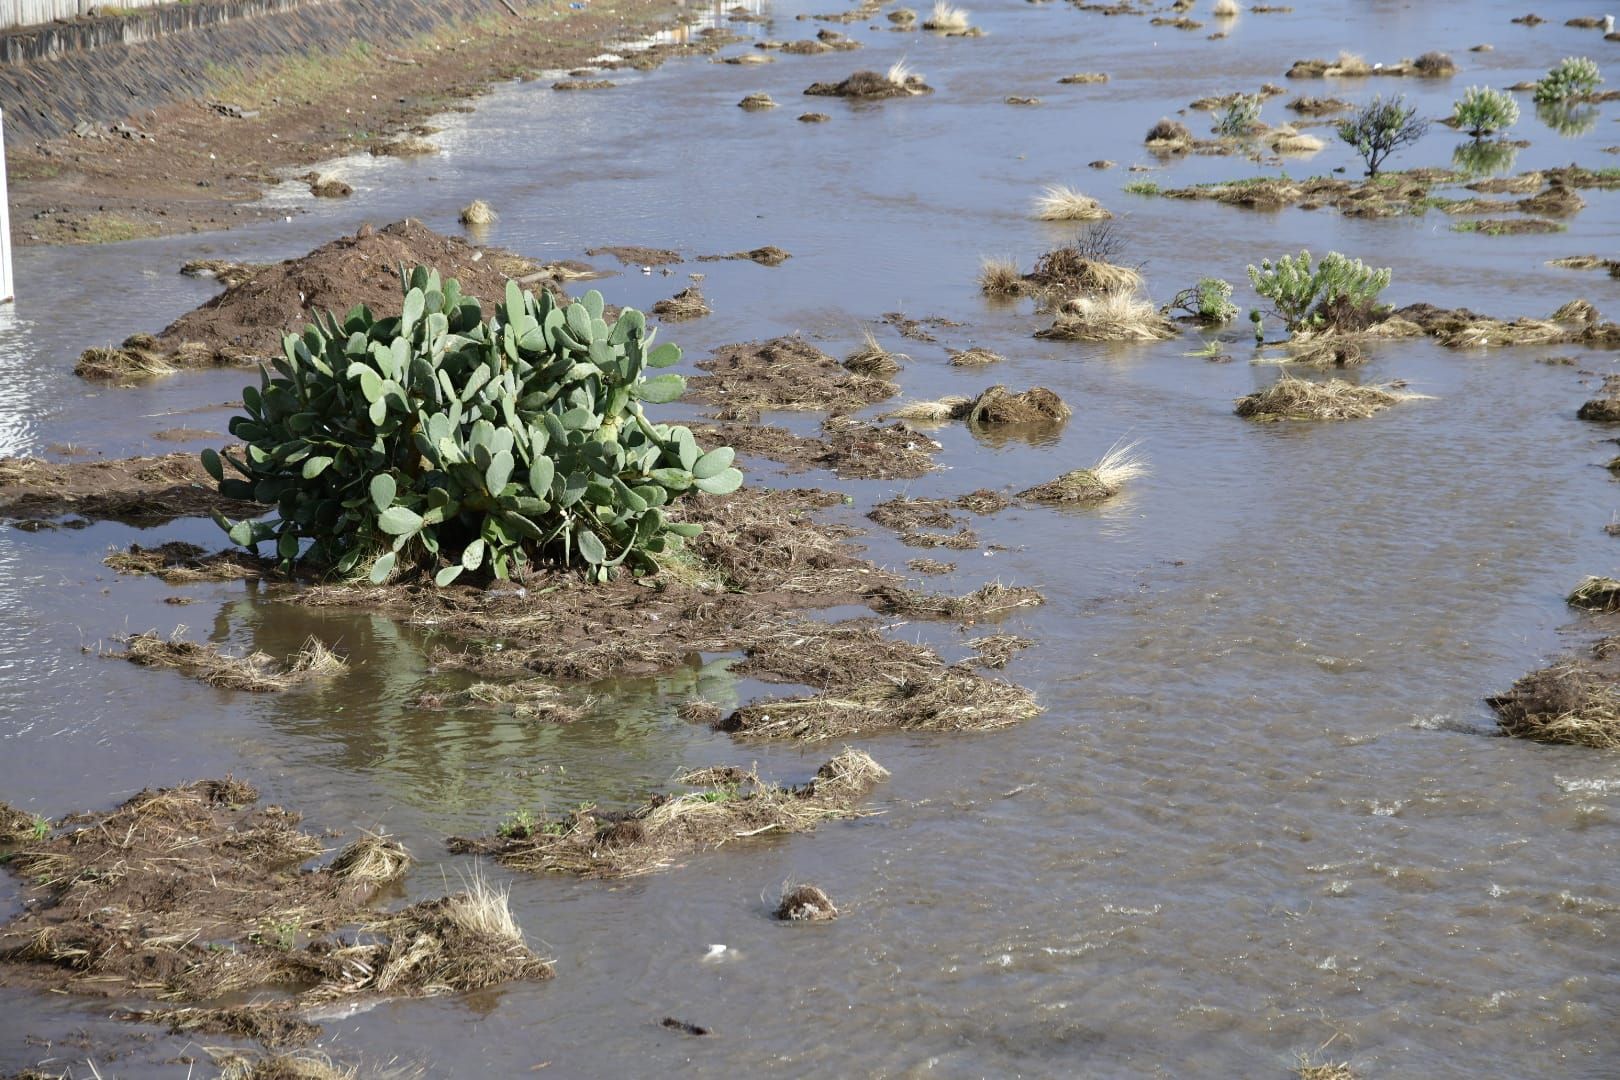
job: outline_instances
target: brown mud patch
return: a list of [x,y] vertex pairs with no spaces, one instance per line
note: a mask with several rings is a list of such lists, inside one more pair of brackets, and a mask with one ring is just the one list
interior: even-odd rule
[[[596,247],[587,250],[586,254],[591,257],[610,256],[627,266],[658,266],[678,264],[684,261],[684,256],[673,250],[634,246],[617,245]],[[499,295],[498,291],[490,295]]]
[[733,260],[738,261],[752,261],[761,265],[771,267],[778,266],[792,257],[790,253],[771,244],[753,250],[733,252],[728,254],[699,256],[697,261],[704,262]]
[[851,372],[826,353],[798,337],[780,337],[766,341],[720,346],[710,358],[695,365],[706,374],[689,379],[686,400],[716,406],[716,415],[723,420],[749,420],[766,410],[849,412],[894,396],[898,388],[892,381]]
[[1045,597],[1038,590],[1024,586],[1007,586],[995,581],[963,596],[927,593],[892,585],[879,586],[872,591],[868,602],[880,613],[904,617],[954,621],[968,624],[1001,618],[1017,610],[1039,606],[1045,603]]
[[907,567],[918,573],[928,575],[941,575],[953,572],[957,568],[955,563],[925,558],[915,558],[907,561]]
[[951,511],[963,510],[978,514],[994,514],[1012,505],[1012,501],[999,492],[986,488],[953,499],[923,498],[900,495],[878,503],[866,514],[867,518],[882,526],[904,532],[922,528],[946,529],[958,527],[964,520]]
[[215,645],[184,640],[185,627],[181,627],[165,639],[154,630],[121,639],[126,651],[106,655],[145,667],[170,669],[209,686],[252,692],[281,692],[314,678],[339,674],[347,669],[347,662],[313,637],[284,662],[259,651],[239,656],[228,655]]
[[1546,319],[1518,318],[1510,321],[1479,314],[1465,308],[1448,309],[1420,303],[1395,310],[1389,317],[1365,330],[1368,336],[1376,338],[1428,335],[1449,348],[1503,347],[1521,345],[1578,344],[1596,348],[1620,348],[1620,324],[1604,321],[1597,309],[1584,300],[1576,300],[1562,306]]
[[590,806],[565,817],[530,827],[508,828],[502,836],[450,839],[451,851],[489,854],[508,867],[531,872],[558,871],[593,877],[628,877],[668,868],[682,857],[763,835],[811,832],[821,821],[862,817],[860,804],[874,785],[889,774],[871,758],[858,750],[846,750],[823,765],[809,781],[790,788],[760,779],[758,772],[720,766],[688,773],[676,780],[697,790],[656,795],[629,811],[613,812]]
[[[276,806],[258,807],[255,789],[230,777],[141,792],[112,811],[75,815],[49,836],[15,851],[6,866],[24,882],[28,908],[0,929],[0,965],[12,976],[54,991],[166,1003],[129,1017],[166,1023],[179,1030],[240,1035],[271,1043],[309,1041],[320,1029],[295,1015],[300,1006],[360,995],[419,996],[521,978],[548,978],[551,967],[524,947],[503,897],[476,881],[468,892],[383,914],[368,907],[380,883],[404,872],[409,857],[388,839],[369,834],[323,869],[300,869],[324,850],[319,839],[298,829],[300,815]],[[185,1008],[272,987],[286,995],[274,1003]]]
[[[666,0],[621,0],[609,10],[551,10],[542,5],[515,4],[521,18],[498,9],[488,17],[389,42],[387,48],[342,52],[349,40],[315,43],[329,54],[319,80],[301,78],[302,55],[224,74],[214,96],[180,101],[144,111],[139,126],[151,139],[57,137],[42,142],[15,140],[8,148],[11,196],[18,243],[69,243],[98,239],[96,220],[110,216],[133,223],[143,233],[196,232],[282,215],[282,210],[255,203],[265,188],[322,162],[368,148],[445,110],[448,104],[488,92],[491,86],[537,70],[570,70],[605,48],[643,36],[678,13]],[[629,55],[625,66],[654,67],[673,56],[703,54],[718,47],[705,39]],[[244,108],[231,115],[210,106],[219,94],[231,95]]]
[[195,453],[179,452],[168,455],[53,463],[35,458],[0,458],[0,520],[41,520],[72,514],[91,520],[111,520],[140,525],[160,524],[177,518],[207,516],[216,510],[234,518],[255,517],[269,508],[223,497]]
[[699,439],[733,447],[740,455],[763,458],[780,463],[788,473],[818,468],[830,471],[840,479],[910,479],[924,475],[934,467],[933,455],[941,449],[940,443],[900,423],[883,426],[836,415],[823,421],[820,436],[803,436],[777,426],[734,422],[700,426],[693,429]]

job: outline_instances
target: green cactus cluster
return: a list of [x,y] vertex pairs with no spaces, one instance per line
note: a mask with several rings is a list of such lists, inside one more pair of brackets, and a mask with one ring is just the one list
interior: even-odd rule
[[1459,128],[1467,132],[1477,140],[1512,127],[1520,118],[1520,107],[1509,93],[1491,88],[1478,86],[1468,88],[1454,107],[1454,118]]
[[1539,105],[1558,104],[1593,92],[1603,81],[1598,65],[1589,58],[1568,57],[1564,59],[1536,84],[1534,99]]
[[1273,303],[1274,313],[1284,321],[1290,331],[1320,327],[1329,320],[1327,313],[1330,308],[1356,310],[1370,308],[1391,279],[1391,269],[1376,269],[1336,252],[1329,252],[1313,267],[1310,251],[1302,250],[1298,256],[1285,255],[1274,261],[1265,259],[1260,266],[1248,265],[1248,274],[1255,291]]
[[486,322],[478,302],[433,270],[400,268],[403,302],[401,314],[380,319],[359,305],[339,320],[329,312],[284,342],[283,353],[242,396],[245,414],[232,418],[229,431],[246,444],[243,456],[204,451],[203,463],[225,496],[275,505],[276,517],[263,521],[218,519],[233,541],[249,548],[272,542],[284,568],[298,562],[344,576],[365,572],[377,584],[408,568],[430,570],[441,587],[465,573],[505,579],[531,561],[582,565],[599,581],[620,565],[644,573],[701,529],[668,517],[669,504],[693,490],[724,496],[742,484],[731,447],[703,450],[687,427],[652,423],[641,406],[676,400],[686,387],[679,374],[646,375],[681,360],[678,346],[653,343],[642,312],[627,308],[609,325],[601,295],[593,290],[566,307],[508,281],[504,302]]

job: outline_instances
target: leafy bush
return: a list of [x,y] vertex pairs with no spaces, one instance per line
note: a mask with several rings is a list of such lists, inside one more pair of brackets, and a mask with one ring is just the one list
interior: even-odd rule
[[1416,107],[1406,108],[1403,95],[1386,102],[1379,96],[1338,125],[1337,130],[1340,139],[1352,146],[1363,159],[1370,177],[1376,176],[1385,158],[1396,149],[1415,142],[1425,134],[1428,128],[1428,121],[1418,119]]
[[674,401],[685,389],[675,373],[646,378],[645,369],[673,366],[682,355],[675,345],[653,347],[643,314],[627,308],[609,326],[601,295],[593,290],[566,308],[508,282],[504,303],[484,322],[477,302],[425,267],[401,275],[404,298],[401,315],[380,319],[359,305],[339,321],[330,312],[284,342],[284,353],[242,397],[246,415],[232,418],[229,431],[247,445],[244,458],[204,451],[203,462],[224,495],[276,505],[277,521],[219,521],[234,541],[250,548],[272,540],[284,567],[298,560],[345,576],[369,565],[370,580],[381,583],[400,566],[440,567],[434,580],[444,586],[466,571],[505,578],[532,559],[581,560],[599,581],[617,564],[646,571],[699,527],[668,520],[663,507],[691,489],[726,495],[742,483],[730,447],[703,452],[687,428],[650,423],[641,404]]
[[1218,325],[1226,323],[1237,317],[1240,309],[1230,302],[1234,286],[1220,278],[1206,277],[1200,279],[1194,287],[1179,292],[1166,308],[1184,311],[1206,324]]
[[1238,94],[1226,108],[1217,122],[1216,129],[1218,134],[1230,137],[1242,137],[1252,134],[1258,126],[1263,100],[1259,95],[1248,95]]
[[1592,93],[1603,80],[1598,66],[1591,59],[1570,57],[1563,60],[1537,83],[1533,99],[1539,104],[1557,104],[1578,96]]
[[1372,268],[1336,252],[1329,252],[1313,270],[1310,252],[1303,249],[1298,256],[1283,256],[1274,262],[1265,259],[1259,267],[1250,264],[1247,270],[1255,291],[1273,303],[1274,313],[1284,321],[1290,331],[1337,324],[1346,313],[1367,311],[1373,307],[1379,294],[1390,282],[1392,270]]
[[1518,121],[1520,114],[1519,106],[1511,94],[1486,87],[1470,87],[1456,104],[1454,115],[1460,129],[1465,130],[1476,139],[1507,129]]

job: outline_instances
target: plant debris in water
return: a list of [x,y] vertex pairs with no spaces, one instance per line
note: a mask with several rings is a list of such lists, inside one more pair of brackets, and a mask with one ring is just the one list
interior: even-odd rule
[[1401,392],[1396,385],[1359,385],[1338,379],[1315,382],[1284,375],[1270,386],[1239,399],[1235,411],[1238,416],[1261,421],[1308,420],[1344,420],[1368,418],[1397,403],[1418,396]]
[[255,579],[265,576],[268,570],[265,564],[245,551],[232,549],[211,553],[201,546],[181,541],[172,541],[148,548],[134,543],[126,550],[113,552],[103,559],[103,563],[119,573],[154,576],[169,584],[182,584],[198,582]]
[[887,379],[856,373],[799,337],[782,337],[765,341],[722,346],[696,366],[706,374],[689,379],[687,400],[716,406],[719,419],[736,420],[752,419],[765,410],[849,412],[891,397],[899,388]]
[[839,911],[825,891],[815,885],[809,883],[784,888],[774,915],[778,920],[792,922],[817,921],[828,921],[838,918]]
[[1585,579],[1567,598],[1568,605],[1591,610],[1609,612],[1620,610],[1620,581],[1613,578],[1600,576],[1592,576]]
[[1073,470],[1054,479],[1019,492],[1019,498],[1050,504],[1083,504],[1103,501],[1118,494],[1127,482],[1148,474],[1148,466],[1135,452],[1136,443],[1115,445],[1092,468]]
[[905,70],[902,63],[895,65],[887,74],[870,71],[858,71],[839,83],[822,82],[814,83],[804,91],[805,95],[836,97],[864,100],[876,100],[932,94],[933,89],[924,82],[922,76]]
[[1502,734],[1545,742],[1583,745],[1606,749],[1620,748],[1620,696],[1615,675],[1583,661],[1566,660],[1522,677],[1507,692],[1487,699],[1487,704],[1495,711]]
[[186,628],[182,626],[166,639],[153,630],[122,639],[126,652],[109,654],[144,667],[168,668],[210,686],[253,692],[280,692],[313,678],[340,673],[346,670],[348,664],[315,637],[308,638],[302,648],[283,664],[261,651],[234,657],[221,652],[218,646],[183,640]]
[[685,321],[707,316],[712,310],[697,285],[693,284],[670,298],[660,300],[653,304],[651,312],[667,322]]
[[[549,978],[552,967],[525,947],[502,894],[476,880],[466,892],[385,914],[368,909],[380,883],[395,879],[409,863],[403,848],[379,834],[367,834],[322,869],[299,869],[323,850],[319,839],[298,830],[299,815],[275,806],[256,809],[257,791],[230,777],[141,792],[110,812],[76,815],[63,828],[14,852],[6,867],[23,880],[30,905],[0,930],[0,962],[10,974],[56,991],[163,1001],[164,1006],[128,1016],[169,1025],[175,1031],[229,1034],[275,1045],[310,1041],[320,1028],[296,1015],[304,1005],[361,995],[415,996],[476,988],[507,980]],[[258,1005],[237,1003],[245,993],[273,986],[290,993]],[[228,998],[220,1007],[188,1007]]]
[[778,266],[792,257],[790,253],[772,244],[747,251],[740,251],[722,255],[706,255],[698,257],[698,261],[703,262],[732,260],[745,261],[752,261],[761,265],[771,267]]
[[266,506],[222,497],[195,453],[181,452],[166,455],[84,461],[50,462],[36,458],[0,458],[0,519],[40,520],[72,514],[91,520],[112,520],[141,525],[157,525],[177,518],[207,516],[214,512],[249,517],[264,513]]
[[859,805],[871,788],[889,773],[862,751],[847,749],[823,765],[809,781],[794,788],[763,781],[755,771],[720,767],[686,774],[677,780],[698,790],[657,795],[629,811],[613,812],[591,806],[531,828],[508,829],[505,834],[475,839],[452,838],[452,851],[491,854],[504,865],[529,872],[559,871],[594,877],[624,877],[666,869],[682,856],[758,836],[811,831],[824,820],[862,816]]

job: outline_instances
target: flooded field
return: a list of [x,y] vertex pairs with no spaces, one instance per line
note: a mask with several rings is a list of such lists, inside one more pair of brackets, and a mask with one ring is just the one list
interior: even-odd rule
[[[475,197],[500,215],[470,237],[543,261],[578,258],[618,273],[596,284],[611,302],[647,310],[699,275],[713,315],[664,327],[693,367],[721,345],[797,333],[838,358],[872,334],[906,358],[896,378],[906,401],[1043,385],[1074,409],[1067,423],[1030,438],[989,436],[956,422],[918,428],[944,446],[917,480],[846,479],[743,456],[751,483],[825,487],[849,496],[816,518],[863,528],[862,555],[929,590],[965,594],[989,582],[1038,588],[1046,602],[976,626],[879,615],[890,637],[927,643],[953,662],[993,631],[1033,640],[999,675],[1034,691],[1044,713],[990,733],[879,733],[810,744],[733,738],[676,715],[693,698],[730,710],[790,691],[736,671],[738,653],[693,650],[671,669],[578,689],[584,719],[557,725],[490,708],[419,708],[473,681],[434,662],[446,631],[358,610],[280,603],[258,582],[162,583],[104,567],[109,550],[176,540],[225,547],[212,521],[0,529],[0,799],[44,818],[108,809],[142,789],[231,773],[291,809],[334,850],[363,829],[385,828],[418,858],[390,906],[444,895],[478,872],[504,889],[533,950],[555,963],[555,979],[321,1012],[319,1049],[343,1063],[445,1076],[724,1075],[1286,1077],[1307,1060],[1350,1062],[1356,1077],[1608,1077],[1619,1073],[1620,759],[1608,751],[1500,738],[1484,698],[1611,627],[1564,604],[1581,578],[1615,572],[1615,426],[1575,420],[1620,355],[1578,343],[1457,350],[1427,337],[1366,341],[1367,365],[1335,375],[1424,395],[1357,422],[1258,424],[1233,415],[1233,401],[1280,378],[1277,363],[1253,363],[1246,265],[1291,252],[1336,250],[1394,271],[1383,299],[1542,319],[1576,297],[1620,316],[1620,278],[1547,265],[1569,255],[1620,257],[1620,189],[1588,186],[1563,232],[1498,236],[1460,231],[1440,208],[1376,218],[1292,207],[1269,211],[1139,193],[1261,176],[1360,178],[1361,164],[1322,121],[1286,111],[1292,97],[1404,95],[1427,117],[1445,117],[1465,87],[1534,81],[1565,56],[1590,56],[1620,79],[1620,45],[1564,21],[1587,10],[1546,3],[1541,26],[1514,24],[1524,4],[1339,0],[1218,19],[1199,0],[1196,31],[1062,3],[972,2],[973,38],[897,29],[881,14],[845,24],[815,21],[836,8],[778,0],[750,23],[705,16],[752,39],[801,40],[831,26],[862,48],[793,56],[739,42],[717,55],[766,54],[774,63],[731,65],[700,57],[611,74],[613,89],[560,94],[551,71],[443,117],[437,157],[343,159],[322,170],[354,185],[350,200],[313,200],[294,182],[273,193],[286,218],[225,233],[18,253],[18,303],[0,309],[0,456],[117,457],[217,446],[248,378],[241,370],[185,372],[123,388],[74,376],[80,351],[160,329],[220,290],[175,272],[189,258],[271,262],[409,215],[446,234]],[[856,818],[680,856],[666,872],[609,880],[526,873],[446,849],[446,837],[487,835],[523,810],[550,818],[588,803],[627,809],[687,768],[728,763],[798,785],[848,742],[889,769]],[[1033,262],[1080,227],[1031,219],[1031,200],[1050,184],[1076,186],[1111,211],[1118,263],[1139,267],[1156,304],[1210,275],[1233,281],[1241,320],[1147,344],[1036,340],[1052,316],[980,293],[983,257]],[[0,1069],[138,1078],[204,1075],[219,1038],[119,1020],[129,1005],[0,980]],[[1095,461],[1124,439],[1151,469],[1101,505],[963,514],[977,541],[963,550],[918,550],[863,515],[883,499],[1019,490]],[[348,672],[274,695],[237,693],[105,657],[122,635],[185,625],[194,640],[285,657],[313,634],[348,656]],[[1206,138],[1215,116],[1188,103],[1273,82],[1264,121],[1293,120],[1329,144],[1311,156],[1153,155],[1142,136],[1163,116]],[[1520,149],[1502,171],[1620,167],[1620,103],[1555,131],[1521,93]],[[1439,49],[1460,67],[1453,77],[1283,78],[1295,61],[1346,50],[1387,65]],[[873,103],[803,97],[804,88],[905,59],[935,92]],[[842,916],[806,926],[770,917],[785,882],[824,887]],[[1386,168],[1449,168],[1468,136],[1438,124]],[[664,272],[585,253],[606,244],[672,248],[686,259]],[[792,253],[784,264],[695,260],[769,244]],[[952,366],[950,351],[978,347],[1006,358],[989,368]],[[24,910],[23,883],[0,877],[0,917]],[[763,420],[811,435],[819,415],[768,412]],[[890,312],[922,321],[929,340],[900,336]],[[923,555],[955,566],[923,579],[905,565]],[[710,1030],[703,1038],[660,1024],[666,1016]],[[658,415],[705,418],[693,400]],[[1192,353],[1217,337],[1226,363]],[[761,91],[779,108],[737,108]],[[1106,83],[1059,84],[1089,70]]]

